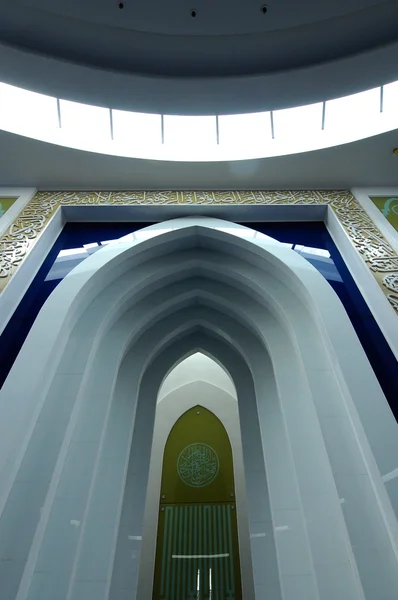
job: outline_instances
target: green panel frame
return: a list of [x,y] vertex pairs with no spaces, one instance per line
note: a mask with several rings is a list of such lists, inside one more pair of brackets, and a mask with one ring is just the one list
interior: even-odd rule
[[199,405],[185,413],[175,424],[166,443],[163,461],[163,466],[154,581],[153,600],[241,600],[242,596],[232,451],[228,435],[223,425],[213,413]]

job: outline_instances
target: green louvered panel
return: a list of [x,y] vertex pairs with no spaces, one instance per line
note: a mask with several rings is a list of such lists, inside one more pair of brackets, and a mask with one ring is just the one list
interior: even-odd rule
[[235,506],[223,503],[208,505],[180,505],[162,506],[159,523],[158,539],[157,566],[155,571],[154,600],[241,600],[241,590]]

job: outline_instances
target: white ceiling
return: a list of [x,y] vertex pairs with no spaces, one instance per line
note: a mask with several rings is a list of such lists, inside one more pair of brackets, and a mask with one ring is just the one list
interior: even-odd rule
[[[162,1],[124,0],[123,10],[119,9],[119,0],[0,0],[0,81],[61,98],[112,108],[168,114],[225,114],[268,110],[308,104],[346,95],[398,80],[398,0],[335,0],[329,3],[316,0],[266,0],[267,13],[261,13],[262,0],[193,0],[189,5],[183,0]],[[229,163],[173,163],[114,157],[64,148],[0,131],[0,186],[34,186],[42,188],[115,189],[208,189],[343,188],[355,186],[393,186],[398,184],[398,157],[391,153],[398,145],[398,133],[392,132],[339,147],[290,156]],[[197,9],[197,16],[192,18],[190,9]]]
[[[268,10],[266,16],[261,12],[262,0],[219,0],[215,2],[211,0],[193,0],[189,5],[183,0],[175,0],[166,3],[161,0],[123,0],[124,7],[122,13],[117,3],[106,0],[48,0],[14,0],[12,4],[12,14],[8,5],[5,9],[5,13],[23,19],[23,13],[33,17],[80,21],[88,25],[101,25],[107,27],[116,27],[129,32],[137,31],[170,35],[231,35],[287,29],[300,26],[348,16],[365,10],[384,9],[385,0],[335,0],[331,3],[317,0],[303,0],[299,3],[288,0],[271,1],[266,3]],[[196,8],[196,18],[192,18],[191,11]],[[62,24],[62,32],[69,26],[66,22]]]
[[398,146],[398,132],[394,131],[346,145],[302,154],[248,161],[204,163],[163,162],[115,157],[76,150],[46,143],[0,131],[0,186],[33,186],[44,189],[287,189],[339,189],[357,186],[398,186],[398,156],[392,153],[393,148]]
[[[0,0],[0,80],[53,96],[108,107],[166,114],[221,114],[267,110],[312,103],[372,88],[398,79],[398,0],[336,0],[329,2],[314,0],[267,0],[268,11],[264,16],[260,10],[263,0],[193,0],[189,5],[183,0],[162,1],[124,0],[123,11],[118,8],[119,0]],[[197,8],[197,16],[194,20],[190,15],[191,8]]]

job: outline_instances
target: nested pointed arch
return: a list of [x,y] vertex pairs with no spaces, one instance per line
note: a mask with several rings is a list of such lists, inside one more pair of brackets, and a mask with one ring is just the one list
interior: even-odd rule
[[[141,382],[137,409],[135,430],[138,434],[135,442],[133,437],[130,459],[131,464],[136,464],[137,457],[147,456],[148,464],[144,466],[139,476],[141,481],[150,474],[146,505],[146,519],[144,523],[141,562],[145,566],[138,587],[138,597],[148,597],[152,596],[151,577],[145,577],[148,572],[156,573],[154,558],[155,543],[158,533],[156,527],[159,507],[157,499],[166,494],[165,502],[170,500],[168,492],[164,493],[160,487],[163,449],[160,444],[157,467],[161,470],[149,469],[149,456],[156,450],[152,443],[159,443],[156,432],[153,439],[146,440],[144,448],[138,432],[144,428],[146,420],[154,421],[157,395],[161,383],[174,366],[190,354],[198,351],[206,354],[221,365],[230,375],[242,400],[243,414],[240,427],[242,437],[245,441],[244,447],[246,476],[248,481],[252,481],[251,467],[254,477],[259,478],[261,473],[265,481],[263,452],[261,447],[254,386],[251,371],[244,359],[228,340],[223,338],[220,331],[215,332],[211,318],[206,324],[194,325],[180,332],[170,343],[166,343],[146,369]],[[238,504],[238,516],[240,535],[239,544],[241,555],[242,582],[245,593],[252,597],[254,596],[250,546],[245,500],[242,496],[242,476],[244,469],[240,457],[236,455],[236,439],[235,440],[235,462],[237,462],[238,494],[234,499]],[[121,573],[116,570],[112,580],[112,589],[116,589],[121,585],[125,588],[134,588],[134,575],[130,572]],[[246,500],[250,505],[251,518],[258,518],[255,507],[257,500],[250,495]],[[127,498],[122,517],[130,510],[144,510],[143,506],[131,505],[131,498]],[[275,549],[270,548],[268,559],[270,568],[277,569]],[[123,533],[120,534],[115,563],[123,552]],[[254,344],[252,349],[261,352],[260,344],[256,345],[255,339],[249,334]],[[231,572],[235,572],[239,581],[239,560]],[[245,417],[245,409],[251,407],[251,418]],[[214,324],[220,319],[220,314],[214,313]],[[219,576],[218,570],[214,577],[214,584]],[[164,525],[161,512],[161,533]],[[128,369],[129,353],[125,359]],[[230,397],[229,402],[236,406],[234,400]],[[236,438],[236,430],[229,433]],[[272,518],[267,512],[263,518]],[[155,593],[160,582],[156,580]],[[148,417],[148,411],[152,411],[152,417]],[[158,333],[163,338],[164,330]],[[185,315],[178,315],[183,321]],[[188,411],[190,400],[187,396]],[[168,324],[173,329],[173,321]],[[197,410],[192,406],[193,414]],[[266,364],[267,356],[263,356]],[[230,496],[223,499],[231,500]],[[131,485],[134,478],[132,474]],[[228,490],[227,496],[232,492]],[[234,533],[236,525],[234,520]]]
[[[123,570],[114,554],[114,531],[119,528],[124,544],[134,525],[133,539],[144,536],[141,557],[153,556],[152,510],[144,514],[158,388],[171,367],[193,349],[203,348],[221,362],[231,375],[237,390],[245,483],[241,485],[242,497],[247,496],[247,529],[277,519],[276,510],[295,510],[303,531],[293,550],[310,577],[310,591],[316,596],[322,575],[314,572],[314,558],[332,548],[349,564],[353,563],[335,481],[346,462],[344,452],[328,460],[334,449],[324,416],[336,416],[342,424],[342,437],[351,443],[350,451],[362,472],[374,474],[385,456],[383,444],[372,428],[376,418],[393,441],[389,409],[344,310],[328,283],[301,257],[272,240],[258,237],[245,228],[245,239],[234,224],[206,218],[177,220],[146,229],[149,239],[109,246],[89,258],[64,279],[43,307],[0,393],[0,408],[7,406],[7,419],[0,419],[0,518],[6,518],[7,501],[17,485],[24,457],[36,451],[34,436],[58,409],[61,397],[66,416],[57,429],[61,446],[42,446],[43,460],[55,466],[42,496],[29,496],[29,508],[40,520],[23,539],[27,567],[22,566],[21,585],[29,600],[30,578],[39,561],[38,547],[51,548],[52,561],[64,565],[64,556],[51,535],[58,525],[52,509],[58,489],[74,488],[78,475],[64,467],[74,451],[83,453],[86,441],[95,444],[86,495],[82,500],[84,525],[77,533],[78,544],[71,549],[68,599],[77,597],[79,582],[91,580],[90,562],[80,559],[93,550],[92,537],[98,529],[99,514],[104,517],[112,540],[99,539],[94,549],[102,554],[95,563],[110,567],[112,599],[119,600],[126,589],[137,590],[138,567]],[[376,531],[379,514],[393,531],[393,518],[382,480],[372,479],[375,508],[366,525]],[[290,562],[281,543],[271,535],[266,537],[260,551],[276,557],[275,544],[282,567]],[[254,597],[250,560],[242,565],[242,582],[250,597]],[[325,535],[317,536],[306,523],[311,523],[315,504],[319,523],[327,523]],[[273,585],[262,568],[253,568],[255,586]],[[249,537],[242,558],[258,551]],[[151,560],[142,562],[146,582]],[[347,578],[355,586],[356,574],[351,569]],[[139,598],[151,597],[142,585]],[[259,505],[257,495],[270,500]],[[128,509],[120,515],[124,497]],[[107,502],[101,504],[105,489]],[[392,535],[384,543],[392,544]]]
[[236,390],[231,376],[227,369],[218,359],[202,349],[195,348],[191,348],[190,351],[180,357],[178,361],[173,365],[164,378],[160,387],[158,397],[158,402],[160,401],[174,390],[179,389],[181,386],[188,385],[195,381],[199,381],[206,382],[223,390],[236,400]]
[[[47,350],[56,343],[60,349],[65,339],[65,327],[77,322],[86,310],[97,312],[98,321],[95,325],[98,332],[111,323],[135,301],[146,296],[166,283],[185,279],[192,273],[203,273],[226,283],[232,280],[234,288],[244,290],[254,296],[267,297],[273,304],[273,310],[279,311],[279,318],[288,317],[286,312],[280,311],[277,290],[270,291],[269,282],[260,288],[258,282],[262,275],[268,274],[275,284],[282,283],[287,285],[297,307],[297,297],[302,302],[309,303],[315,315],[321,304],[325,305],[324,316],[332,309],[337,299],[323,293],[328,285],[319,274],[303,259],[274,241],[260,238],[244,239],[235,234],[233,225],[214,219],[181,219],[174,222],[168,222],[165,234],[161,228],[153,229],[154,237],[142,242],[131,242],[105,248],[91,257],[69,275],[52,294],[38,317],[36,331],[51,317],[52,326],[47,335],[48,340]],[[37,360],[49,366],[49,360],[59,358],[49,350],[45,356],[37,356]],[[237,271],[239,262],[246,272],[245,277]],[[100,297],[106,300],[100,309]],[[228,233],[220,229],[228,225]]]
[[[147,229],[151,238],[141,242],[134,241],[107,247],[90,257],[68,275],[53,292],[43,307],[1,392],[0,398],[10,395],[20,396],[23,407],[18,414],[21,430],[34,421],[36,412],[45,400],[45,394],[59,368],[85,373],[89,360],[93,361],[108,333],[113,331],[119,342],[111,346],[120,362],[129,345],[152,323],[185,306],[196,306],[200,303],[215,304],[220,313],[233,314],[234,318],[260,338],[262,343],[269,344],[269,338],[261,328],[264,324],[262,316],[267,315],[269,328],[283,328],[297,350],[299,338],[311,328],[323,354],[332,337],[342,337],[330,323],[338,313],[341,322],[347,323],[348,319],[339,301],[320,274],[300,256],[269,238],[239,237],[240,227],[214,219],[198,218],[171,221]],[[20,373],[25,363],[32,367],[29,382]],[[120,324],[129,312],[134,324],[127,329]],[[353,330],[341,328],[342,334],[352,342]],[[5,464],[2,481],[5,485],[11,474]],[[193,308],[186,318],[198,322],[199,317]],[[14,436],[15,451],[23,441]],[[5,425],[0,423],[2,438],[6,437]],[[29,401],[24,387],[29,384]],[[187,327],[188,321],[179,327]],[[118,328],[123,330],[119,337]],[[337,338],[339,344],[345,341]]]

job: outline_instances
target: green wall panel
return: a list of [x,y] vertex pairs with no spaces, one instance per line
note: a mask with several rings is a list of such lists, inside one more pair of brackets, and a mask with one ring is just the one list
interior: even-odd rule
[[0,196],[0,219],[10,207],[11,207],[17,199],[18,198],[1,198]]
[[155,570],[153,600],[238,600],[242,598],[232,450],[226,430],[214,414],[199,405],[188,411],[178,420],[170,433],[164,450]]
[[398,231],[398,197],[371,197],[371,200],[382,213],[394,228]]

